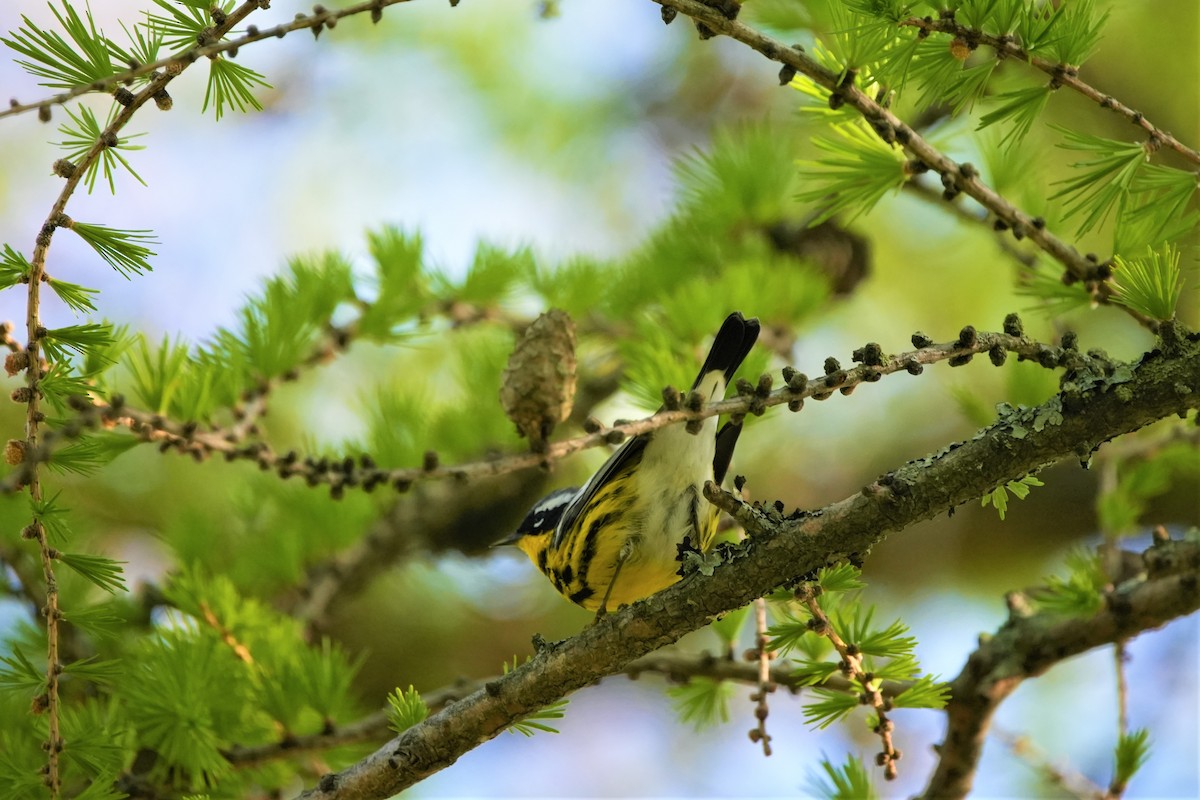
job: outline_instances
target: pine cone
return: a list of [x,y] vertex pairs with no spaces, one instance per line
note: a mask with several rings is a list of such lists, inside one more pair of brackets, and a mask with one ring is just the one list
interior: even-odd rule
[[515,424],[519,433],[528,438],[533,452],[545,452],[548,439],[557,423],[567,418],[571,412],[576,386],[575,326],[568,314],[560,309],[551,309],[543,314],[528,327],[509,358],[502,380],[500,399],[506,414]]

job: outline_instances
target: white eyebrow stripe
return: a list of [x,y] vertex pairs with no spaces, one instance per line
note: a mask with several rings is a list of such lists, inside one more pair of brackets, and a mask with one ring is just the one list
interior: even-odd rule
[[577,489],[558,489],[548,495],[536,504],[530,512],[532,516],[542,515],[548,511],[558,507],[564,505],[576,494]]

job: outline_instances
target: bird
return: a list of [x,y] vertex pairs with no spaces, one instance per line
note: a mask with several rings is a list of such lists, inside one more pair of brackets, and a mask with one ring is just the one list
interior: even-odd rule
[[[708,480],[720,485],[726,476],[742,425],[740,420],[727,422],[718,432],[716,416],[703,420],[698,433],[692,433],[682,424],[671,425],[628,438],[582,487],[557,489],[535,504],[512,534],[496,544],[520,548],[565,598],[601,617],[612,609],[649,596],[680,580],[680,555],[687,550],[709,551],[715,536],[720,511],[703,499],[702,490]],[[725,319],[691,388],[708,403],[722,399],[732,377],[757,340],[760,328],[757,318],[747,319],[735,311]]]

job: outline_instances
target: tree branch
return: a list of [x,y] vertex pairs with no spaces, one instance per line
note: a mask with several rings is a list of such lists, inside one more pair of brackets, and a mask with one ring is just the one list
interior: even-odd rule
[[[853,73],[847,73],[847,80],[806,55],[801,48],[790,47],[734,19],[699,0],[652,0],[665,8],[670,8],[695,20],[714,33],[723,34],[752,48],[771,60],[787,65],[829,91],[847,105],[855,108],[884,142],[900,144],[908,153],[941,176],[944,184],[972,197],[1006,225],[1016,238],[1028,238],[1065,267],[1074,280],[1085,282],[1097,302],[1108,302],[1113,294],[1108,273],[1048,230],[1044,220],[1024,212],[982,181],[976,169],[968,163],[959,164],[933,146],[912,127],[859,88],[853,82]],[[1123,310],[1145,326],[1153,328],[1153,322],[1122,305]]]
[[[40,427],[46,416],[41,409],[41,395],[38,384],[42,379],[41,339],[47,334],[40,317],[40,291],[46,272],[46,259],[55,230],[71,224],[65,213],[66,205],[93,162],[117,139],[117,134],[139,108],[165,87],[174,78],[170,72],[156,75],[116,116],[77,164],[63,186],[37,236],[28,273],[26,308],[26,343],[25,376],[28,392],[24,442],[10,441],[9,446],[14,456],[27,455],[44,448],[39,445]],[[54,571],[57,550],[51,547],[45,526],[36,517],[22,534],[38,544],[45,586],[45,609],[47,640],[46,690],[34,703],[46,714],[48,735],[45,745],[47,756],[45,783],[52,798],[58,798],[61,787],[60,758],[65,745],[60,729],[60,676],[64,666],[61,661],[59,624],[63,615],[59,605],[58,585]],[[40,503],[43,498],[37,460],[24,462],[14,475],[20,474],[33,502]],[[231,12],[223,24],[215,28],[218,38],[258,7],[258,0],[252,0]],[[14,457],[8,463],[20,462],[22,458]]]
[[1143,554],[1147,577],[1129,581],[1104,594],[1105,607],[1091,616],[1068,616],[1044,611],[1030,616],[1014,616],[970,656],[961,673],[951,682],[951,699],[946,708],[948,726],[938,765],[923,796],[927,798],[961,798],[969,794],[988,728],[997,707],[1027,678],[1036,677],[1060,661],[1098,646],[1126,640],[1138,633],[1159,627],[1167,622],[1200,609],[1200,543],[1174,541],[1157,543]]
[[1029,53],[1010,37],[1000,37],[967,27],[952,19],[933,19],[928,17],[903,20],[898,25],[914,27],[927,32],[940,32],[960,38],[969,44],[985,44],[993,49],[1001,57],[1013,57],[1025,62],[1051,76],[1051,87],[1066,86],[1103,107],[1125,117],[1132,123],[1142,128],[1156,147],[1166,145],[1194,164],[1200,165],[1200,152],[1184,144],[1169,133],[1157,127],[1141,113],[1123,104],[1115,98],[1100,91],[1081,79],[1075,66],[1062,64]]
[[[1065,391],[1039,407],[1012,412],[971,438],[930,457],[910,463],[877,480],[856,495],[809,514],[762,511],[746,521],[751,536],[706,578],[692,575],[660,593],[609,615],[567,642],[542,647],[529,662],[405,732],[342,773],[326,775],[302,797],[326,800],[387,797],[454,763],[463,754],[496,736],[520,717],[626,667],[630,662],[705,625],[712,617],[741,606],[824,565],[863,554],[885,537],[1065,457],[1086,459],[1099,444],[1200,404],[1200,336],[1176,336],[1136,364],[1123,366],[1110,378]],[[1158,625],[1159,616],[1135,614],[1123,618]],[[1127,623],[1110,629],[1126,637],[1134,631]],[[1036,662],[1043,669],[1051,663],[1054,650]],[[733,497],[709,490],[709,497]],[[1187,613],[1176,601],[1174,613]]]
[[[542,466],[594,446],[619,443],[630,437],[670,425],[725,415],[762,414],[767,408],[785,404],[798,411],[806,399],[825,400],[836,391],[848,396],[861,383],[873,383],[884,376],[901,372],[920,374],[924,366],[946,360],[957,367],[984,353],[1000,365],[1008,352],[1047,367],[1086,368],[1097,363],[1092,356],[1038,342],[1022,334],[1018,317],[1010,314],[1005,333],[976,331],[971,325],[963,328],[957,340],[933,344],[924,335],[913,338],[923,346],[894,355],[884,355],[877,344],[864,347],[859,357],[865,359],[868,348],[877,355],[855,367],[844,369],[833,359],[826,360],[826,374],[814,379],[788,370],[789,382],[771,392],[770,382],[739,388],[739,396],[693,410],[681,408],[661,411],[638,421],[624,422],[585,435],[551,444],[545,453],[525,452],[452,465],[433,462],[417,468],[383,469],[349,459],[301,459],[295,452],[279,453],[262,441],[237,444],[218,434],[195,431],[188,426],[145,411],[88,400],[77,409],[82,422],[89,425],[98,413],[104,423],[124,426],[145,439],[200,459],[212,455],[255,461],[262,469],[274,471],[283,478],[300,477],[311,486],[327,485],[336,492],[355,487],[372,488],[386,483],[403,492],[417,481],[438,479],[471,480]],[[20,489],[31,466],[52,459],[52,447],[71,437],[50,435],[42,445],[26,452],[23,465],[0,482],[0,494]]]
[[[247,768],[308,752],[317,752],[350,744],[383,739],[390,728],[385,708],[360,719],[318,734],[294,737],[285,741],[251,746],[237,745],[224,752],[225,758],[237,768]],[[695,655],[668,652],[652,654],[627,665],[622,672],[634,681],[646,674],[657,674],[672,682],[687,683],[691,678],[700,677],[758,686],[760,682],[759,667],[750,663],[717,657],[706,652]],[[464,679],[421,696],[429,710],[435,712],[474,693],[502,676],[494,676],[486,679],[470,681]],[[769,671],[770,684],[786,687],[794,695],[807,685],[787,666],[773,665]],[[854,692],[858,688],[841,675],[833,675],[818,685],[835,691]],[[909,681],[884,681],[879,691],[886,697],[896,697],[912,686]]]
[[[197,46],[147,64],[140,64],[84,86],[78,86],[44,99],[29,103],[10,102],[9,107],[0,112],[0,118],[59,105],[87,93],[109,91],[138,78],[155,73],[158,69],[176,70],[201,58],[226,53],[233,55],[243,46],[267,39],[282,38],[289,33],[299,30],[313,30],[318,32],[325,28],[334,28],[340,19],[363,13],[382,13],[382,8],[412,0],[369,0],[343,9],[314,11],[311,15],[299,15],[290,22],[260,30],[251,25],[246,35],[235,39],[221,41],[236,23],[218,26],[213,43]],[[260,6],[259,0],[253,0],[249,5]],[[269,8],[269,0],[260,7]]]

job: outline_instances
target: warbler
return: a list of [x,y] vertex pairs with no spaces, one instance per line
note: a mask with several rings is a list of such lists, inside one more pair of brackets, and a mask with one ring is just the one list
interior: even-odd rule
[[[729,421],[717,432],[717,417],[705,419],[699,433],[689,433],[681,423],[629,438],[581,488],[557,489],[533,506],[514,534],[497,544],[514,544],[526,554],[565,598],[602,616],[607,610],[648,596],[678,581],[681,547],[707,551],[713,543],[720,512],[702,497],[702,487],[709,479],[719,485],[726,475],[742,424]],[[726,317],[691,388],[700,393],[706,403],[722,399],[735,371],[750,351],[759,334],[759,322],[735,312]]]

